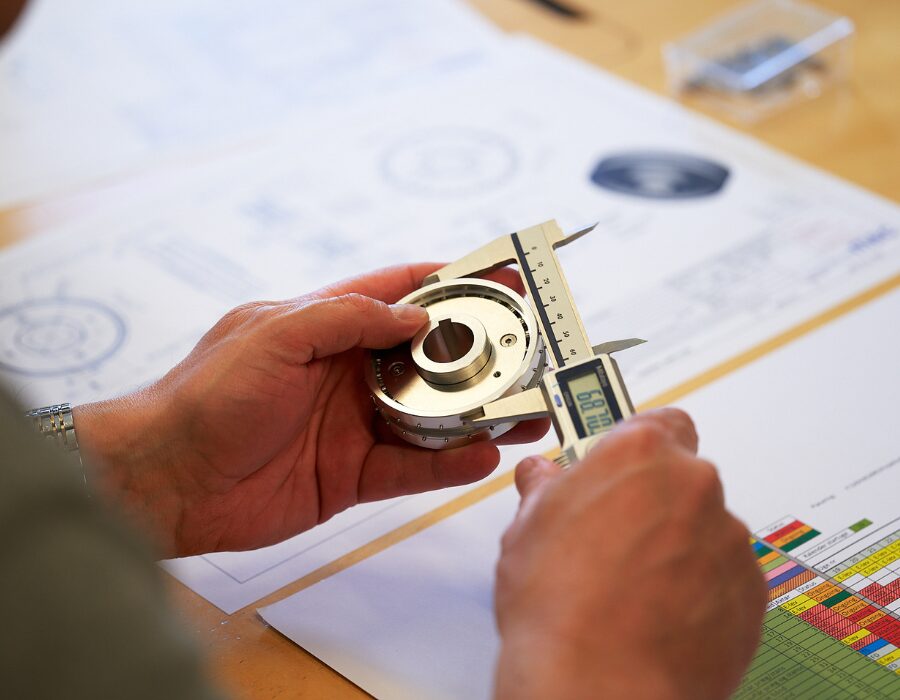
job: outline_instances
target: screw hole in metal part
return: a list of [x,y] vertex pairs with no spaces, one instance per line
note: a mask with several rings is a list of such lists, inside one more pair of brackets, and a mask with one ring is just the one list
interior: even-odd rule
[[396,362],[391,364],[389,368],[389,372],[394,376],[399,376],[405,373],[405,364],[402,362]]

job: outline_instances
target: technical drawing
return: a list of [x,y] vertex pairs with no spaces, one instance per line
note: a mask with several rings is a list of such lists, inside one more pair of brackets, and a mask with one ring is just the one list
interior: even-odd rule
[[92,300],[61,297],[29,300],[0,309],[0,369],[31,376],[57,376],[94,368],[114,354],[121,346],[126,336],[126,325],[121,316],[107,305]]
[[690,199],[709,196],[718,193],[724,186],[729,176],[729,170],[722,165],[703,158],[672,152],[636,151],[612,155],[601,160],[590,175],[591,181],[602,188],[622,194],[651,199]]
[[514,175],[518,167],[517,151],[508,140],[493,131],[473,128],[458,128],[448,127],[428,129],[404,138],[390,146],[382,155],[381,168],[385,179],[398,189],[411,194],[428,197],[463,197],[486,192],[503,185]]

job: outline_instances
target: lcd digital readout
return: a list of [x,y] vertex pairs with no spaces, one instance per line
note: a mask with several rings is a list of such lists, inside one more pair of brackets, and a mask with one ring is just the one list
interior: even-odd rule
[[610,429],[614,422],[614,418],[604,393],[598,374],[592,370],[591,372],[569,380],[568,385],[574,407],[582,425],[586,436],[592,436]]

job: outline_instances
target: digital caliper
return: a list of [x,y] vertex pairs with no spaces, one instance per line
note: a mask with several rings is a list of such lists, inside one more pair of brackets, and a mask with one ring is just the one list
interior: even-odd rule
[[[472,440],[495,438],[512,428],[519,421],[550,415],[563,449],[559,461],[565,466],[581,459],[597,440],[635,411],[612,353],[645,342],[636,338],[591,346],[554,250],[592,231],[593,226],[566,237],[554,220],[498,238],[428,276],[422,287],[399,301],[426,307],[430,320],[411,341],[387,350],[372,351],[366,375],[377,409],[397,434],[411,443],[437,449],[458,446]],[[511,288],[477,277],[515,263],[532,306]]]

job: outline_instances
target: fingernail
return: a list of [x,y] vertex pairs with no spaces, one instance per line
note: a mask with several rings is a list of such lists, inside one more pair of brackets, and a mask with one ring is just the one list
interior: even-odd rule
[[417,322],[422,324],[427,320],[428,316],[427,311],[421,306],[410,304],[395,304],[391,306],[391,312],[398,321],[405,323]]

